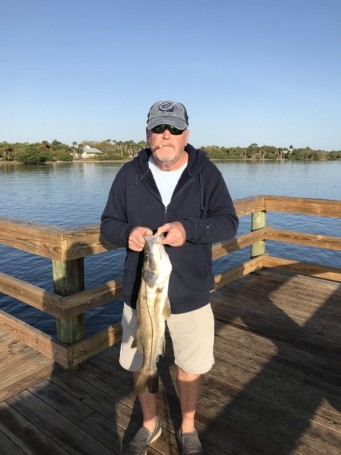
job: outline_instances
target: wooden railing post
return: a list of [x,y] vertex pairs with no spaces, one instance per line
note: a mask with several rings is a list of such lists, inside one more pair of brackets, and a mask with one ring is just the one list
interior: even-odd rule
[[[266,211],[258,211],[260,212],[256,212],[251,215],[251,231],[253,231],[257,230],[266,226]],[[265,243],[264,239],[254,243],[251,246],[250,258],[253,258],[257,256],[261,255],[265,253]]]
[[[52,260],[53,270],[53,274],[54,292],[62,297],[84,290],[84,258],[67,261]],[[69,319],[56,319],[57,329],[57,339],[67,344],[75,343],[85,337],[85,315],[83,314]]]

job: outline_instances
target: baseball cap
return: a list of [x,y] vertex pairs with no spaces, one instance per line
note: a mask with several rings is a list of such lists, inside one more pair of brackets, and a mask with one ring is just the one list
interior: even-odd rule
[[161,124],[168,124],[177,128],[183,130],[187,129],[188,125],[188,117],[187,112],[185,106],[181,103],[173,101],[158,101],[153,104],[149,111],[147,119],[147,128],[150,130],[155,127]]

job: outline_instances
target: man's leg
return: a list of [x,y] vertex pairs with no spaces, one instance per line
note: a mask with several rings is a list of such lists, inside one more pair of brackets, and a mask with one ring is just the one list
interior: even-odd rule
[[[139,394],[139,398],[143,414],[143,425],[137,432],[131,441],[122,448],[122,454],[129,455],[145,454],[149,445],[157,439],[161,434],[161,428],[156,413],[156,394],[151,394],[146,390]],[[123,329],[119,363],[125,369],[131,372],[136,383],[143,360],[143,355],[135,348],[131,348],[132,343],[137,329],[137,322],[136,311],[125,304],[124,305],[121,323]]]
[[[136,311],[124,303],[122,318],[121,322],[123,331],[120,355],[120,363],[122,367],[132,372],[134,383],[136,381],[139,375],[139,371],[142,365],[143,359],[143,355],[135,348],[131,348],[137,328],[138,323],[137,318]],[[147,388],[143,393],[139,394],[139,398],[143,414],[143,426],[152,432],[154,430],[157,422],[156,413],[156,395],[149,393]]]
[[182,433],[193,432],[195,429],[195,415],[198,398],[200,390],[201,382],[201,375],[188,373],[182,369],[178,367],[177,383],[180,403],[182,415],[182,420],[181,429]]
[[[138,395],[143,415],[143,426],[151,432],[153,432],[156,426],[157,422],[156,394],[149,392],[147,387],[143,392]],[[135,383],[140,373],[138,372],[133,372],[133,377]]]
[[182,416],[182,423],[177,435],[181,448],[181,454],[203,455],[203,450],[195,426],[195,418],[196,410],[201,384],[201,375],[209,371],[214,363],[213,349],[214,341],[214,319],[210,303],[200,309],[181,314],[172,314],[167,321],[168,328],[172,339],[176,364],[178,368],[177,383]]

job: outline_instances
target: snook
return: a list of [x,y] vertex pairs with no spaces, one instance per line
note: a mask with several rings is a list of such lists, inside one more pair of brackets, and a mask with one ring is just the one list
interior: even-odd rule
[[158,355],[163,354],[165,345],[165,319],[170,316],[170,306],[168,296],[168,288],[170,273],[171,275],[172,265],[159,236],[145,236],[144,259],[141,283],[138,296],[137,305],[138,329],[131,347],[136,347],[143,355],[143,362],[137,382],[135,384],[134,391],[137,395],[142,392],[148,383],[150,393],[156,393],[158,389],[157,361]]

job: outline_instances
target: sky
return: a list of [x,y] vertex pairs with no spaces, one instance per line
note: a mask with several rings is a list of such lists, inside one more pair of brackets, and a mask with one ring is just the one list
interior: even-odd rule
[[69,145],[87,140],[144,141],[147,114],[150,107],[156,100],[173,100],[183,102],[189,115],[190,143],[196,147],[213,145],[246,147],[253,143],[281,147],[307,147],[325,150],[341,150],[341,0],[23,0],[0,0],[0,142],[37,142],[58,140]]

